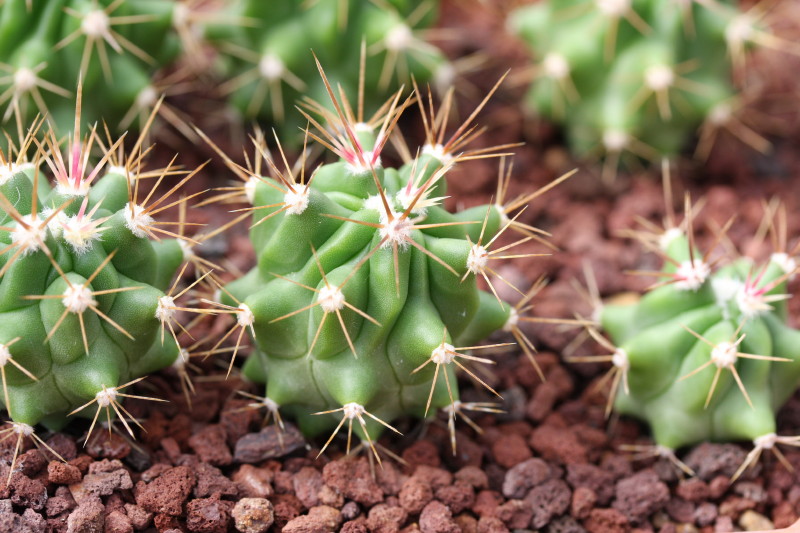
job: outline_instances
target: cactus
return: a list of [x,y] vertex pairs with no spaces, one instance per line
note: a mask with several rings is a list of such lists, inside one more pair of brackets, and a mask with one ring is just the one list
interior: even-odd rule
[[[257,264],[248,274],[220,288],[214,312],[230,314],[237,320],[225,336],[236,339],[235,358],[245,331],[249,332],[255,345],[243,368],[246,378],[267,384],[261,405],[276,416],[279,408],[295,418],[309,437],[335,426],[334,435],[345,425],[375,452],[374,440],[402,414],[425,418],[436,408],[444,408],[451,422],[468,410],[497,411],[493,403],[460,403],[455,370],[461,369],[497,396],[496,392],[470,369],[471,363],[492,363],[484,356],[471,355],[472,350],[506,345],[476,346],[478,340],[503,327],[530,345],[517,324],[533,318],[524,316],[527,299],[515,309],[500,300],[489,279],[494,259],[527,256],[508,250],[539,236],[510,215],[537,194],[532,194],[503,205],[501,201],[452,214],[439,205],[446,192],[445,177],[456,163],[495,155],[506,147],[472,151],[463,149],[463,144],[474,136],[473,115],[446,140],[448,106],[436,113],[420,102],[429,140],[414,159],[397,168],[384,166],[381,153],[409,99],[401,103],[399,91],[371,121],[352,114],[354,109],[364,109],[337,98],[323,74],[335,112],[319,104],[310,105],[306,117],[319,131],[308,134],[340,157],[307,173],[303,160],[296,170],[286,164],[275,164],[258,138],[255,164],[248,172],[228,160],[244,184],[223,194],[226,199],[238,194],[250,200],[253,219],[250,235],[257,254]],[[527,234],[521,239],[499,248],[495,239],[509,227]],[[490,292],[478,289],[478,276],[489,282]],[[269,177],[260,169],[269,166]]]
[[[664,258],[664,269],[656,275],[665,280],[634,304],[604,305],[600,309],[597,317],[613,343],[593,332],[593,336],[613,354],[602,358],[612,362],[612,391],[609,400],[620,414],[628,414],[647,421],[662,452],[703,441],[752,440],[756,447],[735,477],[765,449],[777,450],[775,443],[794,444],[796,438],[776,436],[775,413],[793,393],[800,382],[800,331],[787,326],[786,283],[799,269],[792,255],[798,253],[780,245],[765,264],[757,265],[750,258],[742,257],[720,267],[709,259],[710,253],[701,254],[694,245],[691,227],[691,209],[687,204],[687,216],[681,225],[670,223],[661,235],[635,233]],[[769,217],[777,211],[773,206],[768,211]],[[785,231],[776,231],[774,235],[785,235]],[[785,244],[785,237],[774,240]]]
[[[186,257],[187,248],[165,222],[156,222],[155,214],[187,200],[170,198],[196,173],[179,171],[173,166],[154,171],[142,171],[142,135],[125,160],[126,166],[116,165],[123,138],[107,144],[102,157],[91,167],[92,148],[98,146],[98,135],[94,129],[83,139],[80,133],[80,97],[74,131],[63,156],[56,131],[50,127],[39,140],[44,121],[36,120],[19,145],[0,153],[0,206],[2,210],[0,229],[0,372],[3,388],[2,400],[12,424],[1,433],[19,438],[33,435],[33,426],[40,423],[53,430],[62,427],[71,413],[92,417],[90,406],[96,403],[90,435],[103,409],[109,422],[114,415],[132,436],[130,424],[135,422],[121,404],[129,386],[177,360],[180,349],[172,330],[177,315],[175,285],[169,285]],[[163,178],[175,174],[186,174],[164,194],[156,193]],[[156,184],[146,196],[138,190],[141,179],[156,178]],[[49,171],[54,179],[50,183],[44,175]]]
[[72,93],[80,78],[87,94],[104,96],[86,100],[83,111],[84,120],[91,123],[105,119],[112,128],[126,129],[142,108],[148,114],[158,99],[159,91],[154,88],[153,75],[158,68],[170,64],[180,52],[179,39],[171,28],[174,3],[167,0],[57,0],[53,1],[7,0],[0,9],[0,55],[4,60],[0,67],[5,73],[0,82],[8,85],[0,97],[0,104],[7,104],[4,120],[16,112],[23,124],[34,108],[41,114],[47,114],[52,122],[63,132],[70,130],[74,113]]
[[412,77],[419,82],[437,81],[449,88],[454,69],[439,49],[424,40],[422,33],[434,20],[439,2],[431,1],[417,3],[400,0],[386,2],[329,0],[289,0],[276,4],[257,0],[239,0],[231,3],[218,17],[221,22],[206,21],[197,25],[205,28],[205,37],[219,53],[218,68],[222,73],[221,91],[245,117],[277,122],[289,121],[282,131],[302,141],[296,126],[304,126],[296,113],[285,113],[285,107],[291,106],[302,97],[324,102],[327,97],[324,86],[316,73],[311,49],[325,66],[335,88],[339,83],[348,95],[357,93],[361,62],[368,57],[370,65],[383,65],[379,68],[370,68],[361,88],[367,99],[365,105],[372,109],[401,84],[409,85]]
[[742,71],[746,50],[752,43],[795,52],[798,47],[767,32],[763,5],[740,13],[737,1],[723,0],[678,2],[671,0],[556,0],[519,8],[509,19],[509,24],[537,56],[536,77],[527,97],[528,106],[541,115],[563,125],[571,149],[578,155],[606,156],[607,172],[613,171],[624,152],[653,161],[680,153],[700,127],[701,139],[698,155],[706,155],[718,131],[724,128],[763,152],[770,144],[743,124],[732,112],[738,105],[731,75],[731,64]]

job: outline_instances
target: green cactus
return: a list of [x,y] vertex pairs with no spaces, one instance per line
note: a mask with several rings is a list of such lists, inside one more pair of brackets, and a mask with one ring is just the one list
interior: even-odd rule
[[296,113],[286,113],[284,109],[304,97],[323,102],[327,97],[324,86],[318,77],[311,50],[324,64],[334,86],[340,84],[348,95],[357,93],[362,60],[362,41],[370,66],[363,84],[367,108],[374,108],[401,84],[410,85],[412,76],[420,83],[435,81],[449,87],[453,74],[453,67],[438,48],[426,42],[419,33],[434,23],[438,2],[351,0],[288,0],[278,3],[255,0],[239,0],[229,3],[216,25],[213,21],[203,23],[206,38],[219,52],[218,68],[222,74],[221,92],[230,95],[231,102],[245,117],[286,123],[284,132],[302,140],[298,127],[303,125]]
[[165,0],[7,0],[0,8],[0,55],[3,59],[0,68],[5,74],[0,80],[6,87],[0,97],[0,105],[6,105],[4,118],[8,119],[13,113],[20,114],[23,123],[36,112],[48,115],[53,123],[63,132],[69,131],[74,115],[74,90],[80,78],[87,94],[104,96],[86,99],[83,112],[84,119],[91,123],[104,120],[113,128],[126,129],[141,110],[146,117],[155,104],[161,91],[154,88],[153,75],[157,69],[171,63],[181,50],[178,36],[172,29],[172,14],[176,3]]
[[785,249],[774,253],[766,264],[757,266],[750,258],[742,257],[719,268],[693,246],[690,221],[680,226],[670,226],[659,238],[645,240],[664,257],[665,266],[659,275],[664,281],[634,304],[601,306],[598,319],[614,344],[594,335],[614,355],[607,357],[613,364],[614,383],[611,398],[617,411],[645,420],[650,425],[656,443],[666,451],[703,441],[753,440],[758,453],[790,438],[776,436],[775,413],[795,391],[800,381],[800,331],[787,326],[786,282],[799,271],[797,263]]
[[[489,261],[503,256],[512,247],[535,238],[535,233],[494,251],[495,237],[511,226],[528,234],[530,227],[508,217],[534,195],[519,198],[507,205],[486,205],[451,214],[439,205],[446,192],[445,177],[455,164],[473,158],[489,157],[498,150],[461,151],[463,143],[473,136],[472,117],[446,141],[448,107],[427,123],[428,142],[417,157],[397,169],[382,165],[382,150],[408,101],[400,104],[398,92],[379,116],[368,123],[352,115],[352,107],[329,92],[336,114],[321,105],[310,106],[322,115],[319,119],[306,115],[319,130],[311,135],[340,156],[337,162],[319,165],[310,176],[286,166],[285,172],[269,160],[272,178],[261,175],[259,158],[249,173],[230,162],[245,184],[238,191],[252,203],[253,223],[250,235],[257,254],[257,265],[245,276],[228,284],[221,292],[217,312],[233,314],[237,321],[225,337],[237,338],[236,351],[246,329],[254,340],[253,352],[243,367],[249,379],[267,384],[263,405],[275,414],[279,408],[296,419],[302,431],[311,436],[335,426],[334,435],[346,422],[368,446],[402,414],[425,418],[434,408],[445,408],[452,420],[467,409],[494,411],[491,403],[461,404],[455,372],[458,367],[489,388],[468,366],[472,362],[492,362],[470,354],[479,340],[503,327],[528,344],[517,323],[529,319],[491,293],[478,288],[477,277],[493,273]],[[424,117],[434,117],[433,110],[422,109]],[[266,154],[263,145],[256,153]]]
[[[114,415],[130,433],[129,416],[121,404],[125,388],[153,372],[175,362],[180,350],[172,330],[177,312],[170,283],[187,256],[187,247],[169,227],[153,218],[162,210],[185,201],[169,199],[194,173],[179,172],[174,166],[141,173],[142,136],[127,159],[128,166],[115,165],[123,138],[109,144],[95,166],[88,165],[93,147],[97,145],[95,130],[82,140],[77,119],[64,156],[55,130],[50,127],[39,141],[42,120],[35,122],[19,146],[12,146],[0,154],[0,244],[0,367],[3,389],[2,400],[13,424],[2,433],[11,432],[19,437],[30,436],[36,423],[55,429],[62,427],[71,413],[95,418],[90,433],[104,408],[109,421]],[[163,196],[155,191],[163,177],[178,173],[187,174]],[[159,181],[146,197],[138,192],[140,178],[156,176]],[[85,408],[97,403],[95,413]],[[50,183],[44,175],[49,171],[53,179]]]
[[538,61],[536,78],[527,96],[527,104],[541,115],[563,125],[571,149],[578,155],[606,156],[613,168],[623,151],[657,162],[662,156],[679,154],[702,125],[699,151],[706,154],[718,129],[727,128],[760,150],[769,144],[734,118],[733,113],[736,104],[731,65],[743,66],[745,49],[752,43],[791,50],[793,45],[783,45],[781,39],[766,33],[763,14],[758,6],[743,14],[734,0],[695,1],[653,0],[555,0],[522,7],[510,16],[509,25],[531,49]]

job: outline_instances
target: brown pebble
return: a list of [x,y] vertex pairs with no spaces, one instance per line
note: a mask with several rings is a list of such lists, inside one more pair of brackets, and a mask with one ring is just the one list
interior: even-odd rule
[[326,506],[317,506],[310,509],[307,515],[298,516],[287,523],[282,530],[282,533],[325,533],[335,531],[341,523],[341,513],[336,509]]
[[61,485],[70,485],[79,482],[82,477],[80,470],[76,466],[64,463],[55,459],[48,464],[48,481],[51,483]]
[[234,520],[235,529],[242,533],[265,533],[274,522],[273,504],[268,500],[263,498],[243,498],[236,503],[231,514]]

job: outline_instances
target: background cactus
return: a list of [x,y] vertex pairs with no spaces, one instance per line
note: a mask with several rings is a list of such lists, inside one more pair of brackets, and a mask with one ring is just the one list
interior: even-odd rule
[[738,2],[727,0],[678,2],[671,0],[555,0],[524,7],[511,14],[509,24],[531,49],[537,60],[536,77],[527,97],[527,104],[539,114],[565,126],[567,140],[573,151],[580,155],[607,156],[614,165],[624,151],[656,162],[661,156],[681,153],[702,124],[700,151],[705,154],[716,130],[726,127],[758,149],[766,149],[768,143],[742,124],[732,125],[736,91],[731,78],[732,65],[743,67],[746,46],[752,43],[791,50],[795,47],[765,32],[762,8],[756,7],[745,13],[739,11]]
[[773,253],[767,263],[758,265],[744,256],[719,269],[695,248],[690,235],[692,225],[688,222],[680,226],[670,226],[660,237],[648,241],[663,256],[665,265],[660,275],[664,281],[634,304],[602,306],[598,319],[614,344],[600,339],[613,354],[610,358],[615,376],[611,399],[617,411],[645,420],[651,426],[656,443],[670,450],[704,441],[753,440],[758,453],[790,438],[776,436],[775,413],[793,393],[800,382],[800,331],[787,326],[786,281],[798,271],[798,265],[785,248]]
[[[160,178],[177,172],[172,167],[140,174],[141,138],[127,159],[128,167],[114,165],[122,139],[108,145],[104,155],[93,168],[88,165],[92,148],[97,146],[95,132],[81,140],[77,121],[64,157],[55,131],[48,130],[42,142],[36,138],[41,122],[36,123],[19,146],[1,154],[0,203],[2,207],[0,271],[0,365],[3,381],[3,400],[16,433],[22,436],[39,422],[53,429],[64,425],[67,415],[96,403],[97,411],[86,410],[82,414],[96,419],[102,407],[115,413],[128,428],[120,402],[126,385],[174,362],[180,350],[170,331],[176,314],[173,296],[165,293],[183,260],[185,247],[153,217],[168,206],[183,202],[169,197],[195,173],[190,173],[164,195],[139,193],[138,179],[155,176]],[[35,153],[30,163],[25,155]],[[52,173],[52,184],[45,178]]]
[[211,19],[205,25],[205,37],[219,52],[217,66],[224,81],[220,88],[245,117],[278,122],[289,121],[283,135],[285,142],[303,138],[296,126],[305,126],[297,113],[286,113],[303,96],[323,103],[327,99],[324,86],[317,73],[311,50],[324,65],[334,87],[341,85],[347,94],[357,94],[363,41],[366,46],[366,59],[370,67],[364,80],[365,105],[372,110],[402,84],[410,86],[412,76],[420,83],[436,81],[448,89],[453,76],[453,69],[439,49],[426,42],[421,32],[435,22],[438,5],[437,1],[415,2],[392,0],[387,2],[328,0],[289,0],[277,4],[255,0],[238,0],[229,3],[215,25]]

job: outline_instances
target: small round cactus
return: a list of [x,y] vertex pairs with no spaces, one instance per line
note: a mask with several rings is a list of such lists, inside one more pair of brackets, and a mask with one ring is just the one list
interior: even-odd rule
[[792,443],[794,438],[776,436],[775,413],[795,391],[800,381],[800,332],[786,324],[786,283],[799,269],[792,255],[798,251],[777,250],[763,266],[744,256],[720,267],[706,254],[700,254],[692,241],[690,213],[682,225],[669,225],[662,235],[637,234],[664,258],[664,269],[658,275],[664,280],[635,304],[601,306],[598,320],[613,342],[592,334],[612,354],[603,358],[612,362],[613,383],[609,406],[612,402],[617,411],[648,421],[657,445],[668,451],[703,441],[751,440],[757,446],[748,463],[764,449],[773,449],[776,443]]
[[[39,141],[42,120],[35,122],[21,143],[0,154],[0,202],[2,221],[0,225],[0,365],[3,389],[2,399],[17,434],[23,435],[23,429],[41,423],[50,428],[60,428],[72,412],[96,418],[102,409],[121,420],[129,432],[128,415],[121,403],[126,387],[176,360],[180,351],[174,335],[169,334],[177,313],[170,284],[185,258],[185,250],[171,229],[153,218],[166,208],[185,201],[169,198],[195,173],[189,173],[164,195],[139,193],[139,180],[156,176],[156,188],[165,176],[180,172],[172,166],[156,171],[141,171],[141,137],[123,167],[117,159],[122,140],[106,144],[105,154],[91,167],[92,148],[98,145],[96,130],[81,139],[78,117],[64,156],[55,130],[50,127]],[[97,403],[97,412],[83,410]]]
[[569,143],[575,153],[585,156],[606,156],[607,172],[613,172],[621,155],[629,153],[652,161],[680,153],[700,128],[699,155],[706,155],[718,130],[726,128],[761,151],[769,144],[735,117],[733,111],[738,106],[732,78],[732,67],[743,67],[746,48],[752,43],[795,52],[796,46],[767,33],[763,5],[742,13],[733,0],[695,1],[656,0],[555,0],[522,7],[510,16],[509,25],[528,45],[536,56],[535,78],[527,97],[528,105],[539,114],[563,125]]
[[[477,279],[493,275],[492,263],[499,258],[526,256],[509,249],[538,237],[529,227],[510,216],[534,195],[521,198],[503,207],[502,201],[452,214],[439,205],[446,194],[445,177],[455,164],[474,158],[489,157],[505,148],[463,152],[463,143],[473,136],[472,116],[447,140],[445,135],[447,108],[436,114],[422,104],[429,139],[414,158],[398,169],[383,165],[383,150],[403,109],[411,104],[397,93],[371,121],[353,115],[351,105],[336,97],[323,73],[335,113],[316,103],[305,116],[318,128],[311,136],[340,156],[337,162],[322,164],[309,173],[269,161],[271,177],[230,164],[244,181],[240,191],[252,205],[253,224],[250,233],[258,264],[249,273],[218,291],[221,301],[213,306],[218,312],[231,314],[237,320],[227,336],[234,337],[250,331],[254,342],[253,352],[244,366],[244,375],[266,385],[265,404],[292,415],[306,434],[314,435],[335,426],[334,434],[346,424],[369,447],[393,421],[404,414],[424,418],[437,408],[444,408],[451,420],[469,410],[493,411],[492,403],[460,403],[456,370],[462,370],[493,394],[497,394],[469,367],[493,361],[473,351],[502,345],[478,346],[477,342],[503,327],[528,344],[518,327],[525,311],[502,302],[489,281],[490,291],[479,290]],[[495,238],[512,226],[526,234],[520,240],[499,247]]]

